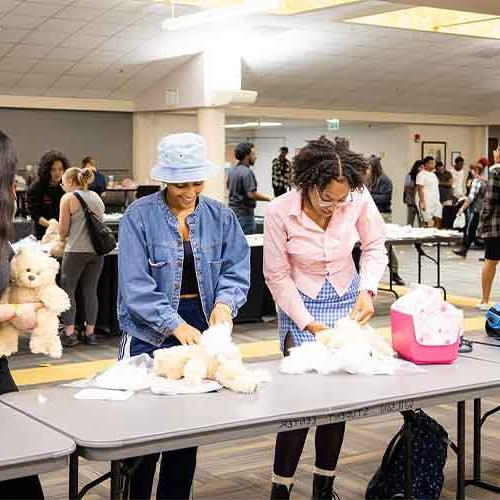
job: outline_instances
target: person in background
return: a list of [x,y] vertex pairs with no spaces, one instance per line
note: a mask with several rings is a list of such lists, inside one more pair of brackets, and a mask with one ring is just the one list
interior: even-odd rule
[[494,150],[494,164],[489,170],[483,209],[480,220],[480,225],[478,233],[484,240],[485,246],[485,255],[482,273],[482,297],[480,302],[478,308],[483,311],[488,309],[492,286],[496,273],[497,266],[500,259],[500,147]]
[[104,262],[104,256],[97,255],[93,246],[86,223],[86,217],[80,201],[77,196],[81,197],[96,217],[102,221],[105,209],[103,202],[98,194],[88,189],[95,176],[91,169],[70,168],[64,173],[62,181],[63,188],[66,193],[61,200],[59,224],[60,228],[60,237],[66,241],[61,268],[61,286],[70,297],[71,309],[63,313],[62,318],[65,328],[65,335],[61,335],[62,346],[69,347],[76,345],[78,341],[75,331],[75,320],[76,310],[75,293],[79,282],[81,282],[85,325],[85,331],[81,336],[85,343],[93,345],[97,343],[94,331],[98,312],[98,305],[97,288]]
[[456,205],[457,200],[453,193],[453,178],[451,172],[445,170],[439,177],[438,175],[439,184],[440,202],[443,208],[442,223],[442,229],[452,229],[457,214],[458,208]]
[[[385,243],[385,224],[364,183],[366,178],[367,162],[363,156],[350,150],[348,140],[336,137],[334,143],[323,136],[316,140],[309,140],[294,158],[292,183],[296,188],[274,200],[267,209],[264,234],[264,273],[266,281],[279,309],[279,333],[281,350],[286,357],[291,348],[314,340],[317,333],[334,326],[339,319],[348,316],[362,324],[366,324],[374,313],[373,299],[387,263]],[[312,499],[319,500],[337,498],[333,490],[335,471],[344,436],[345,422],[317,426],[315,441],[316,456],[315,461]],[[273,471],[271,499],[289,499],[295,473],[308,432],[308,428],[279,433],[277,437]],[[354,244],[359,238],[362,246],[361,278],[357,273],[351,256]],[[325,378],[325,391],[331,389]]]
[[438,178],[438,180],[441,184],[441,182],[443,175],[446,171],[444,164],[442,161],[436,161],[435,168],[435,174]]
[[61,152],[56,150],[52,150],[45,153],[41,158],[38,171],[38,178],[29,188],[27,197],[28,211],[35,225],[35,230],[37,239],[41,239],[45,233],[51,219],[59,220],[60,200],[64,194],[61,184],[62,177],[64,173],[70,166],[69,162],[65,155]]
[[407,207],[407,225],[413,226],[414,224],[415,218],[417,218],[419,214],[418,209],[416,203],[416,178],[418,174],[422,168],[423,164],[423,160],[417,160],[412,167],[409,173],[405,178],[403,198],[404,203]]
[[439,183],[438,179],[434,172],[435,168],[435,162],[433,157],[429,156],[423,159],[423,167],[416,177],[416,202],[426,227],[440,226],[442,218],[442,206],[440,202]]
[[[15,209],[15,187],[14,183],[17,158],[11,140],[0,130],[0,297],[4,292],[9,284],[10,268],[10,261],[14,254],[9,241],[12,233],[12,220]],[[41,485],[37,475],[15,479],[0,481],[0,499],[4,500],[21,499],[31,500],[44,498]],[[37,326],[37,310],[42,304],[0,304],[0,323],[11,322],[18,330],[29,331]],[[7,358],[0,355],[0,394],[19,391],[10,372]]]
[[94,175],[94,179],[92,183],[88,187],[88,189],[97,193],[100,197],[106,191],[107,183],[105,176],[97,169],[97,163],[95,159],[89,156],[82,159],[82,169],[91,169]]
[[287,146],[281,147],[279,156],[272,161],[272,181],[274,196],[277,197],[289,191],[291,187],[291,164],[287,157],[289,150]]
[[473,181],[467,197],[463,197],[458,201],[461,205],[458,211],[457,216],[465,212],[466,216],[466,225],[464,229],[464,236],[462,244],[458,247],[453,249],[454,254],[465,258],[476,237],[481,215],[483,209],[486,190],[486,186],[487,180],[484,174],[487,172],[488,160],[484,157],[480,159],[476,165],[471,165],[469,171],[473,176]]
[[465,194],[465,180],[464,159],[460,156],[455,159],[453,166],[450,170],[453,177],[453,194],[457,199],[462,198]]
[[[383,218],[385,223],[392,223],[392,202],[393,184],[391,180],[383,171],[380,157],[373,155],[368,159],[369,165],[367,173],[367,187],[377,207]],[[401,286],[405,285],[404,281],[399,274],[399,266],[397,258],[393,248],[391,246],[389,264],[391,267],[392,281],[396,284]]]
[[[166,184],[165,190],[140,198],[129,206],[120,225],[119,240],[119,271],[118,316],[123,333],[119,358],[144,354],[152,355],[157,349],[196,344],[209,325],[230,324],[246,300],[250,284],[250,249],[235,214],[219,202],[202,195],[206,180],[216,174],[218,168],[206,159],[206,143],[200,135],[190,133],[165,136],[158,146],[158,160],[150,175],[153,179]],[[157,499],[189,499],[196,464],[197,448],[192,447],[163,452],[157,490]],[[131,479],[130,498],[139,499],[150,498],[159,453],[128,460],[135,471]]]
[[256,226],[255,221],[255,209],[257,201],[271,201],[271,198],[257,191],[257,181],[254,173],[251,167],[255,164],[256,158],[255,148],[253,144],[248,142],[238,144],[234,151],[238,164],[230,169],[228,174],[229,206],[237,216],[243,230],[244,234],[254,234]]

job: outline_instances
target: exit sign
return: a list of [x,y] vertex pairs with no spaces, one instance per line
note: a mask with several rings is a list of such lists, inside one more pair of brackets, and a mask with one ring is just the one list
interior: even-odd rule
[[327,122],[328,130],[338,130],[340,127],[340,120],[338,119],[327,119]]

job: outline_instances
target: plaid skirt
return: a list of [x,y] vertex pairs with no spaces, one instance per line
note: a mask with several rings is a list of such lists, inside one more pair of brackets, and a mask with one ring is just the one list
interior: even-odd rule
[[[340,297],[327,279],[315,300],[311,298],[299,291],[306,308],[311,314],[315,320],[333,328],[338,320],[349,315],[354,305],[358,295],[360,280],[358,273],[354,275],[348,290]],[[302,331],[298,327],[283,311],[279,310],[278,319],[281,352],[284,352],[284,346],[285,338],[287,334],[291,335],[294,346],[298,346],[305,342],[315,341],[315,337],[307,330]]]

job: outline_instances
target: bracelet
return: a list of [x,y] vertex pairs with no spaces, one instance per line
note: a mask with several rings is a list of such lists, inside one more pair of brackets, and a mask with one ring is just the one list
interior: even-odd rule
[[371,290],[360,290],[359,294],[363,293],[367,293],[371,298],[373,298],[375,297],[375,293]]
[[13,309],[14,313],[10,319],[8,320],[11,321],[19,317],[19,309],[20,309],[18,304],[11,304],[11,305]]
[[220,302],[218,303],[216,303],[216,307],[219,306],[225,308],[229,315],[232,317],[233,311],[231,307],[227,304]]

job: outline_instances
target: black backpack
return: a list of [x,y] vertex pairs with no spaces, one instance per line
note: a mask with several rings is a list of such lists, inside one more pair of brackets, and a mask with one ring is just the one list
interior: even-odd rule
[[[413,499],[439,499],[445,478],[443,472],[446,463],[448,445],[455,447],[450,441],[446,430],[435,420],[421,410],[405,412],[405,418],[412,419],[412,459],[413,481]],[[404,425],[390,442],[384,454],[381,465],[369,483],[365,495],[366,500],[376,500],[399,498],[404,498]]]
[[95,251],[98,255],[104,255],[110,252],[116,248],[116,240],[110,228],[104,224],[88,206],[79,193],[74,192],[81,205],[85,215],[87,228],[93,246]]

